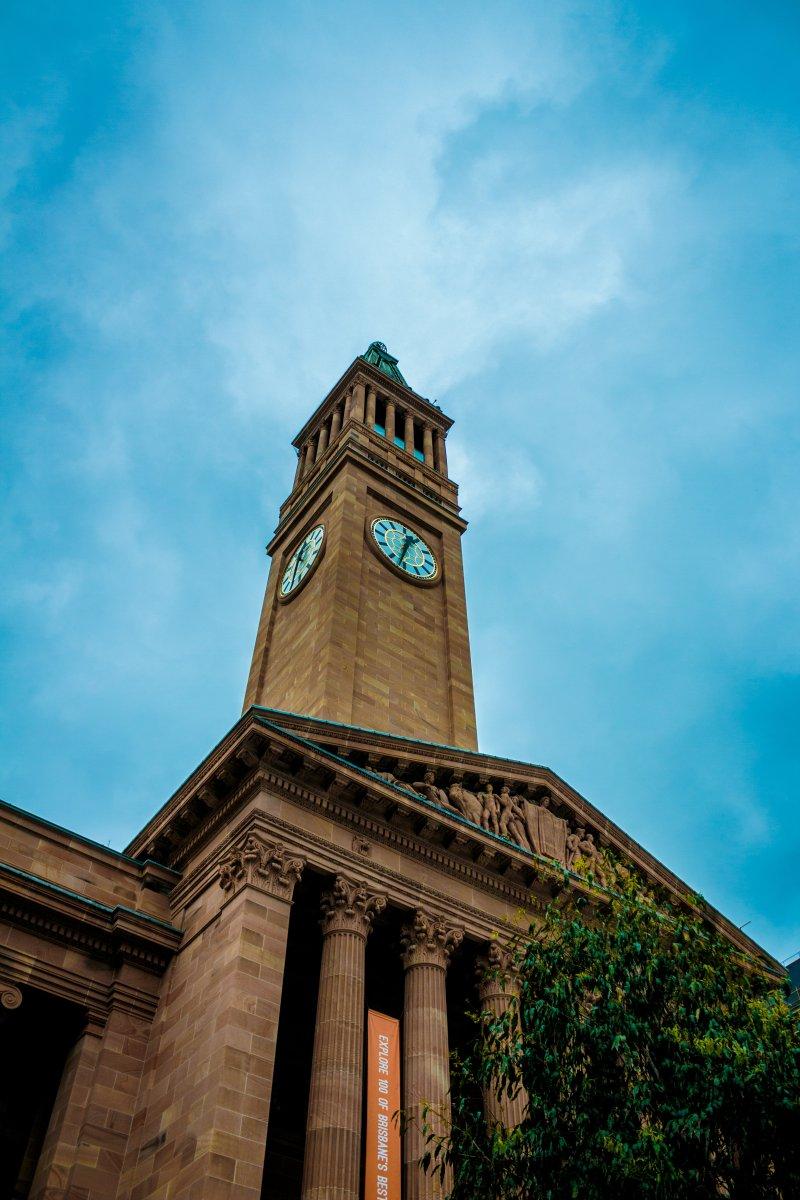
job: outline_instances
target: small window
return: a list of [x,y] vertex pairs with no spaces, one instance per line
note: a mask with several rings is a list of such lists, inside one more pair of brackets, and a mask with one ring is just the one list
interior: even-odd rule
[[394,440],[394,444],[401,449],[405,449],[405,444],[404,440],[402,436],[395,435]]
[[425,459],[423,451],[416,448],[414,448],[413,453],[413,457],[419,461],[424,463]]

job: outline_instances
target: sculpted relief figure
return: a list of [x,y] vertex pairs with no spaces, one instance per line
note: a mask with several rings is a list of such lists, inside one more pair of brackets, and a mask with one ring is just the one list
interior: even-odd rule
[[601,851],[594,841],[594,835],[586,832],[579,845],[579,855],[587,864],[587,871],[593,873],[600,885],[606,886],[606,878]]
[[499,832],[501,836],[508,838],[527,850],[531,849],[525,827],[525,817],[521,800],[515,795],[511,795],[509,785],[503,785],[498,798],[499,810]]
[[580,845],[586,830],[582,827],[578,827],[566,837],[566,865],[568,869],[572,870],[576,859],[580,853]]
[[523,802],[526,831],[531,848],[536,853],[566,865],[567,848],[566,844],[568,829],[567,822],[550,811],[551,801],[549,795],[544,795],[537,804],[527,799]]
[[478,798],[481,804],[481,827],[496,834],[499,833],[499,808],[497,796],[493,793],[493,787],[491,783],[487,783],[484,791],[478,793]]
[[429,767],[425,769],[423,781],[411,783],[412,789],[433,803],[454,811],[458,811],[450,801],[446,791],[435,784],[435,771]]
[[449,798],[452,806],[470,821],[480,826],[482,818],[482,804],[476,795],[466,789],[459,783],[451,783],[449,790]]
[[567,857],[566,864],[569,870],[578,870],[576,863],[580,862],[581,873],[591,873],[601,885],[606,886],[607,881],[602,854],[594,839],[594,835],[586,831],[585,827],[579,826],[567,836]]

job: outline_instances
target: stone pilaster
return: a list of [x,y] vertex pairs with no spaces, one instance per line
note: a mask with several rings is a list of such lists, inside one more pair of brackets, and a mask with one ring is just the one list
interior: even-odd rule
[[[97,1194],[127,1200],[169,1196],[206,1200],[260,1200],[291,903],[304,863],[290,849],[256,831],[242,836],[219,861],[216,883],[211,879],[189,923],[185,942],[171,964],[150,1041],[120,1189]],[[263,1194],[271,1194],[269,1180]]]
[[365,886],[338,875],[331,890],[322,897],[323,943],[308,1113],[302,1198],[306,1200],[358,1200],[361,1148],[364,1021],[365,947],[374,918],[386,907],[386,897],[370,893]]
[[405,984],[403,1036],[404,1056],[404,1109],[408,1122],[404,1136],[403,1153],[405,1184],[405,1200],[430,1200],[434,1197],[446,1195],[451,1185],[449,1175],[442,1181],[423,1170],[420,1160],[429,1148],[422,1130],[421,1106],[426,1103],[431,1109],[426,1122],[438,1133],[444,1133],[449,1123],[450,1106],[449,1049],[446,997],[446,972],[452,952],[461,944],[464,932],[418,910],[409,924],[404,927],[402,937]]
[[448,476],[448,469],[446,453],[445,438],[441,431],[437,430],[435,436],[435,468],[441,474],[446,477]]
[[[493,942],[485,955],[478,959],[478,990],[482,1011],[495,1020],[505,1015],[510,1006],[519,999],[519,983],[513,950],[497,942]],[[527,1103],[527,1095],[522,1087],[513,1098],[507,1094],[499,1095],[497,1087],[489,1085],[484,1089],[484,1106],[487,1119],[491,1124],[499,1124],[508,1129],[514,1128],[524,1119]]]
[[365,385],[361,382],[356,382],[353,387],[353,395],[351,411],[350,415],[352,420],[363,424],[365,416]]

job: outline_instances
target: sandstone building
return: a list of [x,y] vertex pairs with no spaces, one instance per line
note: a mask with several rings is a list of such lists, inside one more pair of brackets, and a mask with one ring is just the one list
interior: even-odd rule
[[[0,1197],[100,1200],[334,1200],[401,1200],[414,1200],[437,1193],[419,1166],[423,1136],[413,1124],[399,1143],[365,1103],[365,1041],[368,1009],[399,1031],[397,1085],[409,1110],[423,1098],[446,1106],[449,1050],[467,1035],[465,1012],[477,996],[499,1012],[509,996],[487,970],[520,912],[535,915],[558,888],[595,896],[609,855],[680,897],[686,886],[548,768],[482,754],[477,747],[461,545],[466,526],[447,466],[448,416],[410,388],[384,346],[376,342],[345,371],[295,439],[298,472],[269,547],[271,566],[242,717],[121,854],[11,806],[0,806]],[[746,936],[713,911],[710,917],[737,946],[764,955]],[[387,1070],[389,1035],[381,1034],[376,1071]],[[389,1107],[389,1081],[378,1081],[376,1111]],[[375,1162],[364,1161],[375,1137]]]

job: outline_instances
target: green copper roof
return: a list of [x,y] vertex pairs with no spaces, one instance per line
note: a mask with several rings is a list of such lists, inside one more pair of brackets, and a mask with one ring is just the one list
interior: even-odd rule
[[398,367],[398,359],[389,354],[386,347],[382,342],[373,341],[362,357],[367,362],[374,365],[390,378],[395,380],[407,387],[409,386]]

